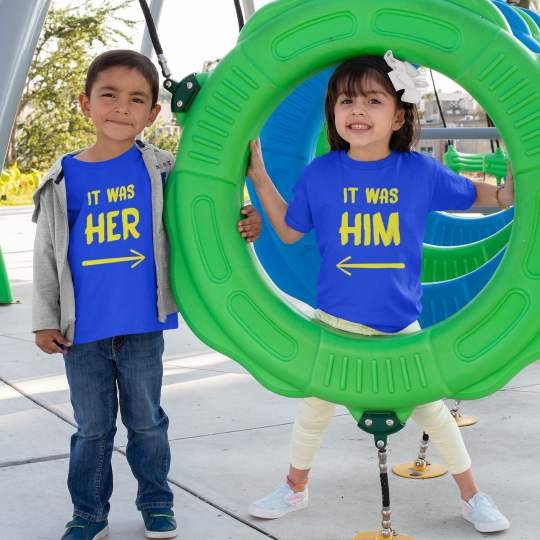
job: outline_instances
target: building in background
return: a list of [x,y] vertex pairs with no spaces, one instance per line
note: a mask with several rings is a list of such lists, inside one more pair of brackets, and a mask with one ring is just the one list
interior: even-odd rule
[[[468,94],[463,89],[450,92],[438,92],[439,99],[447,127],[458,128],[484,128],[488,126],[486,114],[479,104]],[[442,129],[443,125],[434,94],[429,93],[424,95],[419,110],[421,127]],[[465,139],[452,141],[456,149],[461,152],[474,154],[490,152],[492,148],[489,140],[480,140]],[[448,140],[420,140],[417,149],[423,153],[431,155],[441,161],[447,145]]]

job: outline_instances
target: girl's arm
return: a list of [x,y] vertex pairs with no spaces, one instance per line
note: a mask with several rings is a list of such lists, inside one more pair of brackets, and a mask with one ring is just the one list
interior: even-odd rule
[[285,243],[293,243],[299,240],[304,234],[292,228],[285,222],[285,218],[288,206],[275,187],[265,168],[264,160],[262,154],[259,140],[250,142],[251,155],[247,173],[253,184],[263,207],[274,229],[281,240]]
[[473,206],[505,208],[514,205],[514,185],[512,172],[509,164],[506,182],[504,185],[500,187],[480,182],[474,182],[477,195]]

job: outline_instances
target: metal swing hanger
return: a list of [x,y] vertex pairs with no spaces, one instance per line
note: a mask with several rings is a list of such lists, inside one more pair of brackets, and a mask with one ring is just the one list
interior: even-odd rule
[[172,94],[171,107],[173,113],[186,112],[189,108],[201,87],[194,72],[178,82],[172,79],[172,74],[168,66],[157,32],[151,13],[146,0],[138,0],[143,13],[146,23],[151,41],[161,68],[162,74],[165,79],[163,84],[164,88]]
[[[195,73],[190,74],[179,82],[177,82],[171,78],[172,74],[169,68],[162,48],[159,39],[153,18],[146,0],[138,0],[145,19],[149,35],[165,80],[163,84],[164,88],[172,94],[171,107],[173,113],[186,113],[201,88],[200,84]],[[253,14],[255,10],[253,0],[242,0],[242,6],[240,0],[234,0],[234,4],[239,27],[240,31],[245,23],[245,19]]]

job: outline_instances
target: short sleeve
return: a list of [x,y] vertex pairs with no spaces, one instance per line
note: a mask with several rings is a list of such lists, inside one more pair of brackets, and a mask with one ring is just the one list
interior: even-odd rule
[[309,201],[307,185],[309,174],[309,168],[305,168],[293,189],[293,195],[288,207],[285,219],[286,224],[292,228],[300,232],[305,233],[309,232],[313,227],[313,222],[312,213]]
[[430,207],[430,211],[439,210],[464,210],[470,208],[476,199],[476,189],[473,182],[466,178],[457,174],[434,160],[433,159],[434,167],[433,183],[434,182],[431,202]]

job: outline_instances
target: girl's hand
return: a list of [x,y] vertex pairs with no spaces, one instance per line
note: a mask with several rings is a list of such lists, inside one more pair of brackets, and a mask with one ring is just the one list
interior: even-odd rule
[[262,181],[262,180],[267,174],[262,153],[259,138],[255,141],[250,141],[250,147],[251,153],[250,160],[247,171],[247,174],[252,181],[255,185]]
[[42,330],[35,332],[35,343],[42,351],[49,354],[60,353],[64,353],[67,347],[69,347],[73,344],[66,339],[57,329],[52,329],[50,330]]
[[498,198],[501,206],[506,207],[513,206],[515,201],[514,186],[513,175],[510,162],[508,162],[507,170],[507,174],[506,181],[504,185],[500,190],[498,194]]
[[253,205],[247,205],[242,208],[241,212],[245,217],[238,222],[238,230],[242,237],[248,242],[253,242],[257,240],[260,235],[262,227],[262,220],[260,215]]

